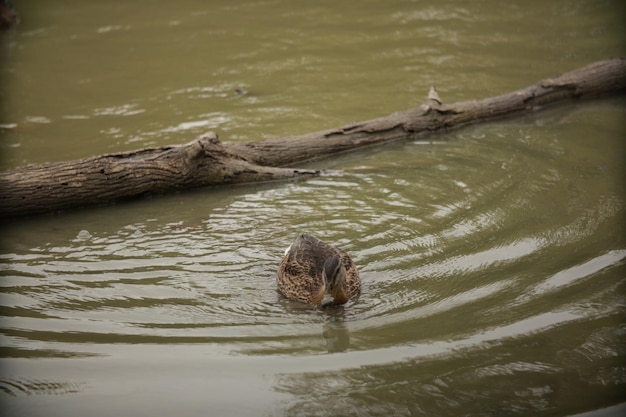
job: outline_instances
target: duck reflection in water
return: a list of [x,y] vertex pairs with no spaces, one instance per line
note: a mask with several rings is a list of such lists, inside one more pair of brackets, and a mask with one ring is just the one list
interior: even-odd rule
[[342,305],[360,294],[361,286],[360,278],[355,264],[352,260],[343,250],[322,241],[309,234],[303,233],[297,237],[286,251],[277,273],[277,281],[278,291],[289,299],[324,307],[334,305]]
[[322,334],[326,342],[327,351],[328,353],[343,352],[349,349],[350,345],[350,339],[349,332],[345,324],[340,321],[331,321],[324,324]]

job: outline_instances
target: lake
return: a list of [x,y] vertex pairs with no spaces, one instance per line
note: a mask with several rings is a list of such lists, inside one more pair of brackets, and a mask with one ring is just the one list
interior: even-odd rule
[[[1,318],[0,401],[5,416],[217,415],[252,416],[563,416],[617,416],[626,413],[626,224],[625,220],[626,98],[617,96],[569,105],[519,118],[483,124],[317,160],[301,167],[328,169],[332,173],[306,181],[209,188],[4,222],[0,255]],[[327,129],[421,105],[432,83],[447,103],[497,96],[596,61],[626,55],[626,7],[619,1],[442,2],[373,0],[360,2],[202,1],[15,2],[22,21],[16,29],[2,33],[0,169],[147,147],[185,143],[207,131],[217,131],[223,142],[248,142]],[[358,265],[364,285],[361,296],[342,307],[319,309],[286,300],[276,292],[276,270],[286,248],[303,231],[343,248]]]

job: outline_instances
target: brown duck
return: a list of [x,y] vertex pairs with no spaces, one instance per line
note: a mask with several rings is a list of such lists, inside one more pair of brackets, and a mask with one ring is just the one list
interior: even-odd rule
[[[345,252],[308,234],[300,234],[286,251],[277,273],[277,283],[279,292],[289,299],[305,302],[316,306],[327,305],[340,305],[359,295],[361,287],[360,278],[355,264]],[[323,300],[327,294],[331,297],[332,301]]]

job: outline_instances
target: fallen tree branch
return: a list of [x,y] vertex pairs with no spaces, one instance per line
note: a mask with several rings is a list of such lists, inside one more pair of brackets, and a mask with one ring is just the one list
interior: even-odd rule
[[547,79],[523,89],[499,96],[473,101],[462,102],[453,104],[444,104],[433,86],[424,105],[416,108],[367,121],[353,123],[339,128],[292,137],[272,139],[265,141],[228,145],[232,152],[258,164],[273,166],[282,166],[342,151],[351,150],[364,146],[401,139],[416,138],[437,130],[456,128],[469,124],[530,113],[568,102],[596,97],[608,94],[614,94],[626,89],[626,58],[616,58],[595,63],[564,74],[558,77]]
[[354,123],[338,128],[303,135],[242,144],[221,144],[214,133],[210,133],[184,145],[168,146],[100,156],[73,161],[31,165],[0,173],[0,215],[15,216],[47,212],[78,206],[106,203],[147,194],[157,194],[201,186],[290,179],[298,177],[318,175],[319,171],[278,168],[291,164],[378,143],[421,136],[437,130],[455,128],[469,124],[529,113],[567,102],[621,92],[626,88],[626,58],[618,58],[598,62],[510,93],[486,99],[449,104],[444,104],[433,86],[424,104],[417,108],[366,121]]
[[126,198],[136,197],[147,194],[156,194],[203,186],[251,182],[284,180],[304,176],[316,175],[318,171],[281,168],[256,165],[228,152],[218,139],[216,134],[211,132],[183,145],[144,149],[128,152],[98,156],[79,160],[32,165],[1,173],[2,194],[0,198],[0,213],[7,215],[18,215],[39,213],[79,206],[107,203]]

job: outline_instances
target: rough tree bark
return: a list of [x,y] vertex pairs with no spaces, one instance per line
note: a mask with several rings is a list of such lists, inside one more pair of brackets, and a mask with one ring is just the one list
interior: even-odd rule
[[338,128],[303,135],[242,144],[222,144],[214,133],[209,133],[183,145],[143,149],[136,151],[98,156],[79,160],[27,166],[0,173],[0,215],[15,216],[48,212],[78,206],[106,203],[147,194],[155,194],[202,186],[248,182],[280,180],[317,175],[319,171],[279,168],[287,165],[383,142],[418,137],[438,130],[455,128],[469,124],[533,112],[567,102],[621,92],[626,88],[626,57],[598,62],[510,93],[480,100],[448,104],[442,102],[436,90],[432,86],[424,105],[416,108],[367,121],[354,123]]

